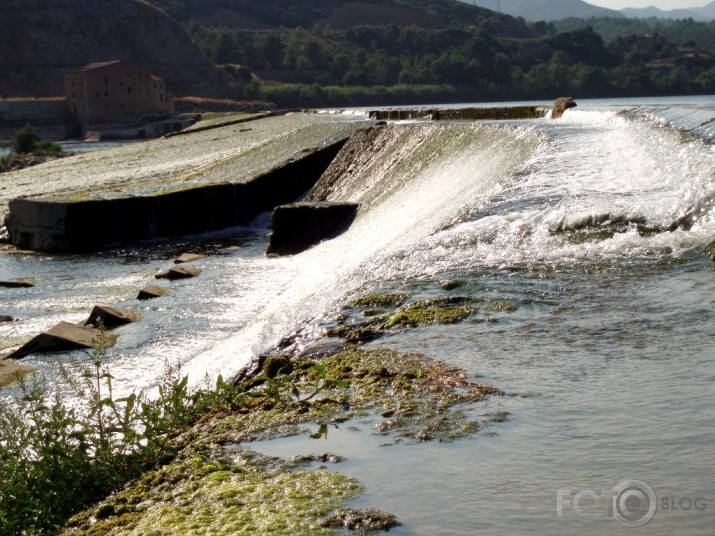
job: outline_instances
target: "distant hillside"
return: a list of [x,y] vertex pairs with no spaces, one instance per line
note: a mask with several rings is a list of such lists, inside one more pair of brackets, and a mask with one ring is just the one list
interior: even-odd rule
[[701,16],[705,17],[709,20],[715,19],[715,0],[705,6],[698,8],[693,9],[698,12]]
[[230,93],[229,85],[217,68],[192,42],[182,26],[148,3],[137,0],[0,0],[0,97],[41,97],[63,95],[63,72],[92,62],[120,59],[139,64],[166,80],[169,91],[177,95],[224,96]]
[[254,30],[301,27],[309,29],[316,25],[327,26],[340,30],[362,25],[386,26],[395,25],[399,27],[414,26],[425,29],[443,29],[453,25],[476,25],[500,36],[523,37],[533,37],[534,33],[521,22],[493,11],[464,4],[456,0],[303,0],[299,2],[292,0],[266,0],[258,2],[254,0],[150,0],[178,20],[186,23],[194,21],[206,26],[222,26]]
[[516,17],[521,17],[529,21],[553,21],[568,18],[614,17],[619,18],[625,16],[618,11],[612,10],[591,5],[581,0],[460,0],[463,2],[490,9],[497,10],[497,3],[501,12]]
[[622,9],[621,13],[627,17],[632,18],[638,18],[683,19],[691,18],[697,21],[704,21],[709,20],[714,17],[704,16],[697,8],[687,9],[664,10],[654,7],[649,7],[645,8],[630,8]]

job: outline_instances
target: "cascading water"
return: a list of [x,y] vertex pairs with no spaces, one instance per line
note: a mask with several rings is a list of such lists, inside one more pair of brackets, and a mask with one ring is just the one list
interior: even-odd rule
[[[625,534],[629,532],[597,505],[581,516],[567,507],[560,518],[556,513],[557,490],[609,490],[626,477],[650,482],[661,498],[709,499],[706,510],[659,510],[647,533],[711,534],[715,487],[709,460],[715,420],[712,410],[715,320],[713,269],[704,249],[714,240],[715,153],[703,125],[715,116],[715,107],[697,99],[695,104],[586,102],[557,121],[455,123],[407,122],[383,126],[368,151],[357,154],[327,199],[360,202],[359,215],[346,233],[293,257],[265,258],[266,230],[257,221],[254,229],[92,256],[57,257],[0,251],[2,278],[33,276],[44,285],[3,296],[2,311],[21,320],[0,326],[0,347],[8,346],[61,320],[81,321],[95,302],[141,309],[142,321],[119,329],[119,345],[109,352],[117,389],[150,388],[161,374],[165,363],[182,361],[193,382],[237,371],[253,354],[265,351],[296,327],[309,334],[353,295],[378,289],[406,291],[412,298],[462,296],[480,303],[506,299],[517,309],[499,313],[481,309],[462,324],[415,329],[372,343],[450,361],[509,394],[492,398],[477,411],[509,411],[509,421],[489,426],[490,434],[452,444],[381,448],[371,441],[355,439],[327,447],[349,457],[339,470],[359,476],[367,491],[356,503],[394,512],[404,524],[394,534],[557,533]],[[211,253],[198,279],[174,284],[168,297],[138,304],[133,296],[169,258],[187,248]],[[32,356],[24,361],[51,374],[58,356]],[[298,438],[292,443],[261,446],[268,452],[290,455],[303,446]]]

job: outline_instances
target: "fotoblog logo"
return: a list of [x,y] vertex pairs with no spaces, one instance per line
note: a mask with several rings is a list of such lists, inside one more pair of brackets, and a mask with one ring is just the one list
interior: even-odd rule
[[581,516],[586,515],[586,509],[595,507],[599,509],[605,506],[609,516],[625,527],[634,528],[642,527],[651,521],[654,517],[658,508],[658,499],[654,489],[647,483],[639,480],[627,479],[618,483],[613,489],[597,491],[591,490],[582,490],[575,492],[571,490],[557,490],[557,517],[564,517],[564,509],[569,509]]

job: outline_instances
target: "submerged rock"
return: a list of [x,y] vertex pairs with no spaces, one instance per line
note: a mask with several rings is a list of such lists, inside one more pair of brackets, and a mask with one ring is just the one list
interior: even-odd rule
[[401,525],[396,516],[373,508],[361,509],[353,509],[349,508],[336,510],[333,514],[320,523],[321,527],[338,528],[343,527],[352,530],[360,531],[362,533],[370,531],[389,531],[390,528]]
[[13,361],[4,360],[0,360],[0,388],[14,383],[21,376],[34,372],[35,369],[21,365]]
[[7,357],[9,359],[19,359],[38,352],[60,352],[81,349],[88,349],[95,348],[101,345],[107,347],[113,346],[116,342],[118,336],[108,333],[103,333],[96,329],[65,322],[61,322],[49,330],[37,336]]
[[0,315],[0,323],[10,322],[14,321],[14,318],[12,316],[6,315]]
[[188,253],[184,253],[177,257],[174,261],[175,264],[180,264],[185,263],[192,262],[208,258],[206,255]]
[[17,279],[19,280],[0,281],[0,287],[9,288],[29,288],[34,287],[34,283],[28,279]]
[[433,300],[426,300],[428,301],[415,302],[399,310],[386,322],[380,328],[386,330],[397,327],[411,327],[424,326],[432,324],[450,324],[458,322],[475,312],[474,308],[464,305],[455,305],[444,300],[437,301]]
[[350,301],[347,305],[349,307],[383,307],[400,306],[410,297],[406,294],[402,293],[392,293],[388,294],[374,293],[361,296]]
[[135,322],[139,319],[139,315],[134,311],[120,308],[98,305],[93,308],[89,318],[85,321],[84,325],[97,327],[101,324],[105,327],[110,328],[129,323]]

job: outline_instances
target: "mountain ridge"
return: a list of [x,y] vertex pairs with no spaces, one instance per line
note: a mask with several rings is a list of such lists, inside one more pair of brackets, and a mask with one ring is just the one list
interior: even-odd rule
[[463,2],[484,8],[496,10],[498,5],[501,12],[515,17],[521,17],[528,21],[544,21],[548,22],[568,18],[614,17],[619,18],[624,16],[621,12],[592,5],[581,0],[459,0]]
[[64,95],[64,72],[90,63],[117,59],[138,64],[166,80],[168,91],[176,95],[223,96],[231,93],[231,81],[197,48],[181,25],[151,4],[140,0],[0,0],[0,74],[0,97],[51,97]]

